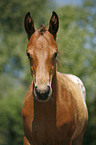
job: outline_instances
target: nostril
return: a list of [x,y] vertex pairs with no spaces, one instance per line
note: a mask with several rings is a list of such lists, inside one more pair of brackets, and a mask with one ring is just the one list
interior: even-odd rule
[[39,92],[37,86],[35,86],[35,91],[38,96]]
[[47,91],[45,92],[49,94],[50,90],[50,86],[47,86]]
[[35,90],[37,90],[37,86],[35,86]]

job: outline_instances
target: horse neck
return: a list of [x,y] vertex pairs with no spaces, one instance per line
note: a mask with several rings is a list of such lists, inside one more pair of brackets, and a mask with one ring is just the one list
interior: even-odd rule
[[35,98],[34,103],[34,112],[35,118],[39,121],[40,120],[44,120],[42,121],[46,120],[44,121],[48,120],[46,121],[50,120],[50,122],[52,118],[52,120],[56,120],[56,100],[57,86],[57,80],[56,73],[55,71],[52,81],[52,95],[49,101],[45,102],[38,102]]

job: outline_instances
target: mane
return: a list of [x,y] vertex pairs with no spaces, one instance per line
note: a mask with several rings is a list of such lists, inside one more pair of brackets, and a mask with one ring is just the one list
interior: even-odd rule
[[40,35],[43,35],[44,32],[47,31],[46,27],[42,24],[39,29],[38,31]]

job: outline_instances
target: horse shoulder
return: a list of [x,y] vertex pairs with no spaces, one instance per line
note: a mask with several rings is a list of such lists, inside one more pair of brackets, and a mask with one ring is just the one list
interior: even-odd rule
[[57,119],[57,126],[60,126],[58,127],[62,126],[62,130],[64,130],[63,137],[65,133],[66,137],[68,136],[72,136],[73,133],[75,129],[76,123],[76,117],[75,113],[76,115],[75,107],[76,109],[75,105],[74,100],[72,97],[72,89],[71,91],[72,87],[71,89],[72,84],[70,84],[66,76],[58,72],[57,73],[57,82],[58,86],[57,99],[57,115],[56,113]]
[[80,79],[80,78],[77,77],[77,76],[70,74],[65,74],[68,78],[72,80],[79,88],[82,95],[83,100],[85,101],[86,99],[86,92],[85,87],[83,83]]
[[32,83],[29,88],[27,92],[25,97],[23,106],[22,110],[23,124],[24,131],[26,135],[31,134],[32,130],[32,124],[34,116],[34,101],[33,103],[34,100],[32,92],[33,84],[34,83]]
[[62,85],[64,85],[65,88],[66,86],[66,91],[71,91],[72,95],[75,100],[76,101],[80,101],[81,102],[83,106],[85,106],[86,109],[86,91],[83,83],[77,76],[70,74],[66,74],[58,73],[59,75],[60,83],[61,81]]
[[[74,105],[75,112],[76,122],[76,126],[73,136],[74,139],[77,135],[78,137],[78,133],[82,132],[83,129],[86,123],[88,118],[88,114],[86,105],[85,100],[85,88],[81,80],[77,77],[73,75],[65,74],[58,73],[59,75],[60,81],[62,77],[62,85],[65,85],[67,89],[66,90],[67,92],[71,92],[72,95],[70,101],[72,101]],[[69,97],[68,94],[67,96]],[[64,81],[66,82],[63,82]]]
[[32,83],[29,88],[26,94],[23,105],[22,113],[28,115],[26,114],[30,114],[30,110],[32,110],[33,106],[33,100],[34,102],[33,98],[33,94],[32,91],[33,87],[33,83]]

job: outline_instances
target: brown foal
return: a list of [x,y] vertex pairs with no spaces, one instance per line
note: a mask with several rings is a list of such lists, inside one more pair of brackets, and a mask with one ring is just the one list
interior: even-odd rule
[[29,59],[32,78],[33,76],[33,81],[30,86],[25,98],[23,107],[22,111],[23,121],[24,135],[25,133],[24,140],[24,145],[77,145],[81,145],[88,117],[87,109],[85,101],[85,88],[81,80],[77,77],[73,75],[68,74],[62,74],[56,71],[56,59],[58,52],[56,41],[56,35],[58,30],[59,24],[59,20],[57,14],[53,11],[49,24],[49,29],[47,29],[42,25],[40,29],[36,30],[34,27],[34,24],[29,12],[25,16],[24,26],[25,24],[25,29],[27,33],[29,41],[27,47],[27,55]]

